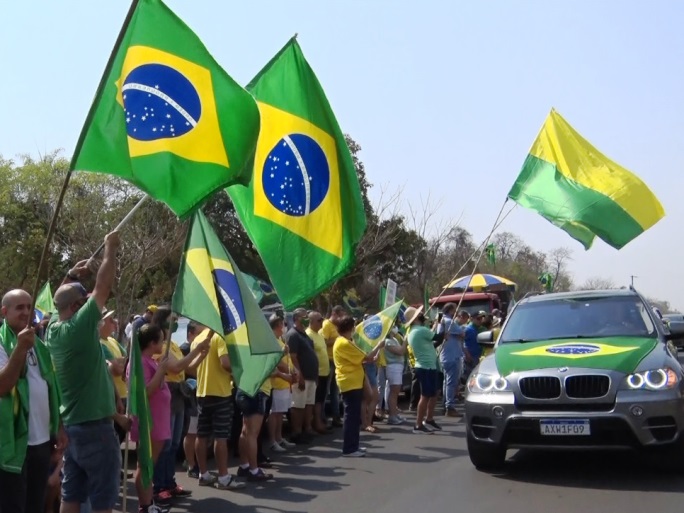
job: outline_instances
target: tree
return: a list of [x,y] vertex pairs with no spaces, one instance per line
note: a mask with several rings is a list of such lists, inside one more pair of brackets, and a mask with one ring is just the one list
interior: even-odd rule
[[553,285],[553,291],[566,291],[570,289],[572,285],[571,279],[568,272],[567,267],[572,258],[572,250],[566,247],[560,247],[551,251],[548,255],[548,260],[550,268],[549,272],[551,273],[554,278]]
[[614,281],[608,278],[598,277],[589,277],[583,284],[578,287],[579,290],[603,290],[616,289],[617,287],[614,282]]

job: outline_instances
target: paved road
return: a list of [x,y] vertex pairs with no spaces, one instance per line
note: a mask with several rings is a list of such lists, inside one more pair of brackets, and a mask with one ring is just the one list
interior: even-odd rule
[[[339,458],[341,433],[322,437],[310,448],[276,456],[275,481],[247,487],[246,491],[236,492],[200,488],[182,472],[178,474],[179,484],[194,491],[193,497],[175,503],[172,512],[215,513],[227,511],[234,513],[370,513],[493,512],[518,513],[550,511],[561,513],[679,511],[684,500],[684,479],[659,470],[654,466],[630,453],[585,452],[559,453],[509,452],[509,459],[503,474],[493,475],[479,472],[473,468],[467,456],[464,428],[458,419],[443,418],[444,432],[433,435],[412,435],[409,425],[397,427],[384,426],[378,435],[362,434],[362,441],[370,453],[363,459]],[[131,513],[138,510],[133,498],[128,508]],[[130,485],[131,498],[136,495]]]

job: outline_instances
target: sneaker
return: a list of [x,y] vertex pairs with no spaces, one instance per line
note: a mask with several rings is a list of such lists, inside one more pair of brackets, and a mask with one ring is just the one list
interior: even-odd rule
[[451,417],[456,417],[458,418],[463,417],[463,414],[455,409],[451,408],[450,408],[446,410],[446,416]]
[[262,468],[258,468],[256,474],[250,471],[247,480],[251,482],[261,482],[271,480],[274,478],[273,474],[268,474],[264,472]]
[[365,453],[367,453],[367,448],[365,447],[359,447],[358,451]]
[[287,450],[286,448],[281,445],[277,443],[273,443],[271,446],[271,451],[276,452],[286,452]]
[[240,477],[248,477],[249,473],[250,473],[249,468],[244,468],[241,466],[239,466],[237,470],[237,476]]
[[387,423],[389,425],[400,425],[404,422],[403,421],[399,416],[390,416],[389,418],[388,416]]
[[210,474],[208,477],[205,477],[200,475],[198,481],[199,481],[199,485],[200,487],[205,486],[212,486],[216,483],[217,479],[216,476]]
[[279,442],[275,442],[282,446],[284,449],[296,447],[296,444],[289,441],[285,439],[284,439]]
[[418,426],[414,426],[413,430],[411,431],[415,434],[433,434],[433,432],[431,429],[427,428],[425,424]]
[[430,419],[432,420],[424,421],[424,424],[428,426],[429,428],[433,428],[433,430],[440,431],[442,431],[442,427],[437,424],[434,420],[435,419]]
[[170,502],[173,498],[173,496],[170,491],[166,490],[162,490],[154,494],[153,497],[154,502],[165,503],[166,503]]
[[343,452],[343,457],[354,458],[365,457],[366,455],[367,454],[363,451],[359,450],[356,451],[351,453],[344,454]]
[[199,470],[198,466],[196,466],[192,468],[187,470],[187,473],[188,477],[195,479],[198,479],[199,477]]
[[[245,483],[236,480],[234,476],[230,476],[229,482],[225,483],[221,482],[220,478],[215,481],[214,487],[220,490],[230,490],[241,489],[245,487]],[[247,470],[248,474],[249,472],[248,468]]]
[[176,484],[175,488],[167,490],[171,495],[172,497],[177,498],[188,497],[192,495],[192,492],[188,490],[183,489],[181,486],[177,485]]
[[168,506],[164,507],[157,504],[152,504],[148,506],[142,506],[138,508],[139,513],[167,513],[171,510]]
[[269,457],[263,456],[259,456],[257,462],[258,466],[262,468],[269,468],[267,469],[273,468],[273,466],[272,462]]

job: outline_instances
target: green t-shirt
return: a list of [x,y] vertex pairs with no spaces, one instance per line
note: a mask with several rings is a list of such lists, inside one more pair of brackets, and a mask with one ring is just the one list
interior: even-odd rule
[[408,335],[408,341],[415,358],[415,368],[428,369],[437,369],[437,354],[433,342],[435,334],[428,327],[421,326],[412,327]]
[[60,410],[64,425],[71,425],[108,418],[115,414],[114,386],[102,350],[97,329],[102,314],[94,299],[90,298],[71,319],[64,321],[55,320],[48,326],[46,340],[54,364],[57,381],[61,394],[61,405]]

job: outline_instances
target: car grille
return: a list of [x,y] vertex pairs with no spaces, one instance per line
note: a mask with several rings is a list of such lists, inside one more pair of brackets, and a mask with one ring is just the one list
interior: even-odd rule
[[525,377],[520,379],[519,383],[520,391],[524,397],[532,399],[554,399],[560,397],[561,391],[561,387],[560,380],[555,377],[539,376],[537,377]]
[[547,403],[521,403],[516,401],[516,408],[522,412],[610,412],[615,408],[615,403],[597,403],[593,402],[585,403],[581,402],[565,403],[555,401]]
[[604,397],[608,393],[610,386],[610,380],[608,376],[602,375],[578,375],[566,377],[565,384],[566,395],[571,398],[586,399]]

